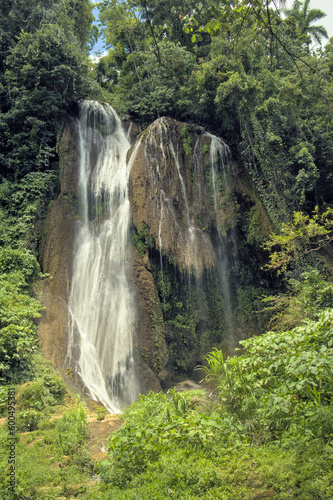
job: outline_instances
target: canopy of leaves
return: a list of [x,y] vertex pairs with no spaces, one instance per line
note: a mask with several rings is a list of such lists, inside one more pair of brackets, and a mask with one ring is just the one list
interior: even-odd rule
[[258,189],[270,217],[277,225],[290,220],[294,210],[310,211],[314,209],[314,192],[320,205],[331,203],[333,190],[331,164],[333,150],[331,113],[332,91],[332,48],[330,43],[316,52],[311,51],[308,33],[315,20],[308,1],[295,7],[309,16],[307,27],[301,30],[295,8],[283,18],[276,1],[244,0],[236,3],[211,1],[196,5],[191,2],[161,2],[132,0],[123,2],[112,1],[102,2],[101,18],[104,37],[110,48],[108,55],[101,59],[95,70],[98,80],[105,90],[105,98],[123,113],[129,113],[145,125],[164,113],[185,121],[193,121],[224,138],[232,148],[234,155],[247,170]]
[[5,383],[14,382],[26,376],[37,341],[35,320],[40,314],[41,307],[39,302],[31,297],[34,282],[40,274],[36,258],[31,252],[36,253],[40,245],[42,221],[50,200],[56,195],[59,183],[56,145],[64,114],[70,110],[77,100],[95,92],[87,53],[91,36],[92,4],[87,0],[3,0],[0,7],[0,233],[0,382]]
[[2,26],[2,45],[0,70],[0,126],[1,134],[0,175],[18,178],[31,171],[48,169],[56,157],[56,138],[62,115],[74,101],[84,97],[92,90],[92,81],[89,77],[89,61],[86,53],[93,18],[91,10],[92,6],[88,0],[73,1],[69,0],[55,2],[51,1],[43,2],[36,0],[25,2],[6,2],[1,6]]
[[302,259],[310,252],[318,252],[326,256],[332,264],[330,256],[331,250],[333,223],[333,213],[332,209],[327,209],[324,214],[319,215],[318,208],[311,217],[299,212],[294,213],[293,222],[288,224],[282,224],[281,230],[280,234],[274,234],[264,243],[264,248],[270,251],[270,262],[266,265],[270,269],[277,269],[278,274],[285,271],[290,263]]
[[306,34],[310,34],[319,45],[321,42],[321,38],[329,38],[326,30],[323,26],[313,25],[313,23],[318,21],[327,15],[319,9],[310,9],[310,0],[305,0],[302,2],[298,0],[294,0],[293,4],[291,9],[286,9],[284,13],[288,16],[292,16],[296,19],[297,23],[297,27],[301,35]]

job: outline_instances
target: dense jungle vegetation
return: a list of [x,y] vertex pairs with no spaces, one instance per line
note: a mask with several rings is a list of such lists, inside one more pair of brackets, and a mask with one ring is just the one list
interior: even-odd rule
[[[99,2],[100,31],[108,52],[94,64],[88,54],[99,33],[94,24],[90,0],[2,0],[0,7],[0,413],[6,417],[7,387],[17,386],[17,498],[166,499],[255,499],[264,498],[331,499],[333,495],[332,469],[333,465],[333,317],[332,244],[333,149],[332,118],[333,90],[333,39],[321,46],[327,35],[319,23],[324,13],[312,7],[309,0],[297,1],[282,16],[282,6],[276,0],[207,0],[200,3],[190,0],[106,0]],[[44,279],[38,262],[44,240],[44,222],[50,202],[59,192],[58,142],[65,114],[75,111],[78,100],[86,98],[107,101],[121,114],[127,114],[144,126],[163,115],[198,124],[226,141],[240,167],[255,186],[275,230],[266,242],[254,216],[243,220],[243,232],[251,273],[244,270],[240,293],[248,298],[248,315],[260,315],[262,327],[267,333],[243,341],[239,355],[225,359],[218,349],[208,353],[202,369],[209,391],[144,395],[124,413],[124,426],[110,438],[109,459],[95,467],[85,448],[88,422],[83,403],[68,403],[64,383],[39,353],[36,323],[41,311],[38,295],[38,281]],[[0,465],[1,498],[10,499],[5,426],[0,429],[1,460]],[[255,273],[268,273],[270,286],[266,297],[259,297],[260,284],[253,286]],[[57,421],[50,417],[56,408],[65,414]],[[103,482],[91,484],[92,474],[99,474]],[[253,257],[260,251],[261,262]],[[26,466],[34,462],[35,470]]]

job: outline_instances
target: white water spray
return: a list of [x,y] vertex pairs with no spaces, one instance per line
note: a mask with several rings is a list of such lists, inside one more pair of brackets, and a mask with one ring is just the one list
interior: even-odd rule
[[130,258],[129,233],[130,209],[128,194],[128,180],[130,167],[125,160],[130,145],[118,117],[110,106],[86,100],[81,104],[79,121],[80,155],[79,198],[81,219],[78,225],[75,243],[75,254],[69,300],[69,330],[67,364],[74,368],[93,399],[101,402],[112,412],[119,412],[121,408],[135,399],[139,390],[136,379],[133,355],[133,342],[135,322],[134,298],[130,285]]

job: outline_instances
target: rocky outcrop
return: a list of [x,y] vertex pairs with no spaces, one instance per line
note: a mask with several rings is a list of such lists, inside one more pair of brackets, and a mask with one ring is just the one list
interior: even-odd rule
[[[140,258],[139,252],[133,247],[132,257],[134,276],[134,280],[133,285],[136,292],[137,326],[138,346],[141,356],[145,362],[157,376],[161,382],[167,374],[164,368],[168,359],[167,350],[165,340],[165,327],[160,302],[149,264],[145,266],[142,258]],[[152,390],[152,381],[156,385],[149,376],[150,382],[148,385]],[[143,367],[144,372],[148,375],[147,370]],[[143,378],[147,379],[147,375]]]
[[[57,199],[52,202],[46,222],[46,240],[43,246],[42,263],[43,272],[51,276],[43,281],[41,298],[44,309],[39,325],[39,333],[40,343],[44,353],[53,363],[59,369],[65,368],[67,348],[69,316],[68,311],[68,303],[72,272],[74,247],[77,224],[81,219],[78,193],[79,171],[79,160],[80,154],[77,122],[69,117],[64,125],[59,144],[60,171],[61,177],[61,191]],[[137,313],[135,358],[138,369],[141,391],[160,390],[160,381],[164,378],[166,373],[164,369],[167,359],[163,318],[156,289],[151,273],[143,264],[137,251],[134,247],[131,253],[132,285],[135,292]],[[140,132],[138,126],[129,122],[125,117],[123,121],[128,136],[134,140]],[[93,151],[91,161],[94,166],[96,162],[95,157],[97,153]]]
[[61,193],[56,201],[52,202],[46,222],[46,240],[44,246],[42,258],[43,273],[47,273],[51,276],[43,281],[41,298],[44,309],[39,325],[39,338],[42,349],[46,357],[51,360],[57,368],[62,368],[65,360],[67,350],[68,302],[68,295],[71,273],[74,242],[77,199],[78,173],[78,145],[77,128],[74,120],[68,119],[64,126],[59,145],[59,151],[61,175]]
[[[237,332],[238,338],[242,337],[241,321],[231,320],[236,294],[237,258],[242,254],[236,238],[242,233],[249,243],[263,237],[262,231],[270,222],[249,182],[240,175],[223,141],[205,132],[203,128],[168,118],[159,118],[143,132],[125,116],[122,121],[126,134],[133,144],[127,155],[130,170],[129,185],[129,197],[132,221],[132,249],[128,253],[136,315],[134,356],[142,392],[158,390],[172,372],[189,373],[213,345],[221,345],[229,332]],[[64,126],[59,145],[61,176],[61,193],[51,206],[46,223],[47,235],[42,258],[43,271],[51,276],[43,282],[42,299],[45,308],[39,327],[40,342],[45,355],[59,368],[63,368],[67,351],[68,321],[68,302],[72,273],[75,234],[80,218],[78,190],[79,176],[79,142],[77,122],[69,118]],[[104,210],[88,213],[96,229],[105,216]],[[95,165],[98,151],[91,149],[91,164]],[[102,136],[106,134],[102,122],[95,125]]]
[[143,224],[149,227],[150,234],[160,251],[172,255],[181,269],[194,270],[201,273],[204,267],[213,267],[215,261],[213,248],[209,236],[209,231],[215,216],[211,188],[209,184],[210,170],[208,150],[210,141],[209,136],[204,135],[202,128],[187,125],[168,118],[161,118],[156,121],[143,132],[132,150],[130,182],[129,186],[133,219],[134,224],[139,232]]

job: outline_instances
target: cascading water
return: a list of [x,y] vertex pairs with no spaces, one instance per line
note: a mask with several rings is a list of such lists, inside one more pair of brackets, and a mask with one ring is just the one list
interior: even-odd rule
[[217,266],[224,303],[225,320],[227,329],[227,337],[230,343],[234,337],[234,324],[233,320],[230,275],[231,264],[228,252],[228,247],[231,243],[236,249],[236,240],[233,234],[232,241],[228,242],[226,237],[223,233],[223,226],[219,219],[218,194],[222,188],[226,197],[228,189],[228,179],[226,173],[226,168],[232,164],[231,157],[231,153],[229,147],[219,138],[211,134],[206,134],[211,138],[210,151],[210,159],[214,206],[217,222],[217,226],[218,244],[216,248]]
[[76,238],[72,280],[69,295],[69,330],[67,364],[73,367],[94,400],[100,401],[112,412],[119,412],[121,407],[132,402],[137,396],[139,389],[136,377],[133,355],[133,342],[135,323],[135,310],[133,293],[130,286],[129,239],[130,206],[128,195],[128,181],[130,166],[125,160],[130,145],[119,119],[111,107],[90,101],[84,101],[80,107],[80,117],[78,123],[80,146],[79,203],[81,219],[78,223]]
[[181,267],[188,272],[200,273],[208,261],[212,262],[213,250],[209,238],[198,228],[190,202],[191,185],[187,176],[182,157],[182,150],[176,128],[171,120],[164,118],[158,118],[149,128],[143,140],[145,161],[149,183],[148,197],[151,203],[151,211],[146,218],[152,232],[156,234],[161,260],[161,269],[163,274],[162,252],[167,253],[171,251]]

